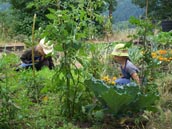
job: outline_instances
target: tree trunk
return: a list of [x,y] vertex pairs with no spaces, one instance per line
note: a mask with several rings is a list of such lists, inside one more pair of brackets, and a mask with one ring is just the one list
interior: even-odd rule
[[112,18],[113,8],[113,4],[111,3],[109,3],[109,17],[111,20],[111,24],[112,22]]

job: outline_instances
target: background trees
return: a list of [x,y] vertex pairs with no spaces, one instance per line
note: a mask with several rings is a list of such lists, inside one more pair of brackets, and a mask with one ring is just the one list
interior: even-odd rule
[[32,2],[34,2],[34,0],[29,0],[31,1],[25,0],[20,1],[16,0],[9,0],[10,3],[13,11],[12,14],[16,17],[15,26],[15,32],[18,34],[31,35],[32,20],[35,13],[36,15],[37,13],[37,17],[35,27],[37,30],[40,27],[42,27],[49,22],[45,15],[48,13],[48,8],[54,6],[52,7],[56,7],[53,5],[57,3],[54,3],[54,1],[49,1],[49,3],[42,2],[38,1],[37,4],[40,4],[39,8],[37,8],[34,6],[32,6]]
[[14,24],[11,24],[13,20],[14,22],[15,18],[12,14],[11,16],[11,11],[9,10],[8,9],[10,5],[11,4],[0,2],[0,6],[1,4],[0,9],[0,39],[3,40],[6,38],[7,39],[8,37],[12,37],[13,33],[13,30]]
[[[46,16],[49,12],[48,8],[58,9],[60,10],[68,8],[63,6],[63,3],[73,1],[71,0],[70,1],[64,0],[31,0],[29,1],[25,0],[21,0],[20,2],[16,0],[5,0],[2,2],[7,2],[11,4],[10,10],[8,10],[8,15],[9,15],[13,16],[13,20],[8,20],[10,21],[14,21],[9,23],[14,26],[11,29],[13,30],[13,34],[15,35],[19,35],[20,34],[29,36],[31,33],[32,19],[35,13],[37,14],[36,23],[36,24],[35,28],[38,29],[39,27],[44,28],[45,28],[45,25],[47,25],[49,21]],[[122,1],[118,0],[102,0],[103,3],[104,4],[98,7],[94,10],[97,14],[102,14],[107,16],[105,17],[108,17],[112,16],[111,20],[110,21],[114,23],[116,21],[123,20],[127,20],[129,16],[133,15],[137,15],[137,16],[142,12],[139,10],[137,10],[137,6],[134,10],[130,9],[135,5],[131,5],[131,0],[126,0]],[[118,10],[115,14],[114,12],[119,4],[120,6],[119,8],[118,6]],[[101,32],[103,28],[102,27],[104,26],[99,26],[100,30],[98,31]],[[132,12],[137,12],[137,14],[135,13]],[[104,19],[106,20],[108,18]],[[113,11],[113,16],[112,14]]]
[[[172,11],[172,1],[166,0],[148,0],[148,16],[155,20],[162,20],[171,19],[172,17],[171,13]],[[146,4],[146,1],[144,0],[132,0],[133,3],[140,6],[141,8],[145,8]]]
[[[34,14],[37,14],[36,24],[35,28],[38,29],[39,27],[43,27],[44,29],[45,25],[47,25],[49,21],[46,16],[49,12],[48,8],[51,8],[59,10],[68,9],[70,10],[70,7],[66,7],[64,6],[65,4],[63,3],[69,3],[73,1],[73,0],[68,1],[66,0],[50,0],[42,1],[36,0],[38,1],[30,0],[31,1],[25,0],[20,0],[22,1],[14,0],[8,0],[8,1],[11,5],[13,11],[12,14],[13,15],[16,17],[15,26],[15,33],[20,34],[30,35],[31,33],[32,18]],[[109,10],[109,15],[113,16],[112,15],[112,11],[113,12],[117,3],[113,0],[105,0],[104,3],[108,4],[106,5],[97,6],[95,10],[91,10],[100,14],[108,8]]]
[[[12,33],[15,35],[22,34],[27,35],[27,36],[31,35],[32,18],[35,13],[37,14],[36,24],[35,28],[38,29],[39,27],[44,28],[46,24],[47,25],[49,21],[46,16],[49,12],[48,8],[58,9],[60,10],[68,8],[63,6],[63,3],[73,1],[71,0],[70,1],[64,0],[29,0],[31,1],[25,0],[20,0],[22,1],[14,0],[4,0],[0,2],[7,2],[11,4],[11,10],[9,10],[4,14],[4,13],[1,15],[7,15],[5,17],[9,16],[7,21],[12,21],[14,22],[10,22],[10,26],[8,23],[8,30],[10,27]],[[128,19],[129,16],[133,15],[138,16],[142,14],[143,12],[144,11],[137,7],[131,4],[131,1],[136,5],[144,9],[146,4],[146,1],[138,0],[126,0],[122,1],[118,0],[101,0],[104,4],[99,7],[97,7],[94,11],[99,14],[104,14],[108,17],[113,17],[110,21],[114,23],[115,22],[120,20],[124,20]],[[169,19],[171,18],[170,13],[172,9],[172,3],[171,1],[163,0],[149,0],[148,15],[152,19],[154,20]],[[3,16],[2,16],[0,22],[4,21],[6,18],[4,20]],[[2,6],[0,6],[0,13],[2,13]],[[113,11],[117,9],[116,13]],[[98,27],[102,28],[102,25]],[[102,30],[100,29],[99,33]],[[9,19],[10,16],[11,19]]]

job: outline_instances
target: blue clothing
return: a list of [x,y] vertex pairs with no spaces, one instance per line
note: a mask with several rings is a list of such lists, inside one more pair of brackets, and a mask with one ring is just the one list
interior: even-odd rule
[[115,83],[119,85],[125,85],[129,83],[130,83],[130,79],[124,78],[120,78],[116,80],[115,79]]
[[138,73],[139,71],[139,69],[133,64],[131,64],[133,63],[128,60],[127,59],[124,67],[123,69],[121,65],[121,70],[123,77],[118,79],[115,81],[117,85],[125,85],[130,83],[130,79],[133,77],[131,75],[134,73]]
[[[51,56],[47,56],[43,57],[36,49],[36,46],[34,49],[34,54],[35,66],[36,70],[42,70],[40,69],[44,66],[50,67],[48,68],[51,69],[54,67],[54,64]],[[22,62],[22,65],[21,63],[20,68],[24,68],[29,69],[27,68],[32,68],[32,49],[29,49],[27,50],[22,54],[20,58]]]
[[[34,65],[32,63],[28,64],[24,63],[22,63],[18,66],[22,68],[28,67]],[[36,63],[35,62],[35,64],[36,64]]]
[[[27,62],[27,63],[23,62],[18,66],[22,68],[27,68],[32,66],[33,65],[32,60],[28,61]],[[36,60],[40,60],[41,58],[41,56],[35,56],[34,58],[35,62]],[[36,62],[35,64],[37,64]]]

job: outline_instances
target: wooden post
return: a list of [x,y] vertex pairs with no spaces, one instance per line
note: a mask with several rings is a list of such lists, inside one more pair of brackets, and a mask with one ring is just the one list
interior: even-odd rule
[[34,14],[33,20],[32,33],[32,60],[33,66],[32,64],[33,70],[33,78],[35,75],[35,67],[34,62],[35,64],[34,57],[34,47],[35,49],[34,40],[34,36],[35,24],[36,18],[36,14]]

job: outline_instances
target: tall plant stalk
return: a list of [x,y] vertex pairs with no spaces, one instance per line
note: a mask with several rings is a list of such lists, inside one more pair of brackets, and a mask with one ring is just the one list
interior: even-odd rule
[[[44,34],[48,37],[55,41],[57,41],[59,50],[63,52],[63,56],[61,60],[60,61],[60,65],[61,66],[56,69],[56,73],[53,79],[55,86],[55,87],[59,93],[61,105],[61,111],[62,115],[67,116],[70,120],[74,115],[78,116],[77,115],[82,112],[82,103],[86,102],[86,100],[81,100],[88,97],[82,97],[87,95],[83,92],[86,88],[80,83],[76,83],[82,81],[80,80],[86,76],[86,75],[82,75],[83,73],[82,69],[77,70],[79,68],[75,67],[75,63],[78,62],[82,64],[82,59],[78,58],[78,55],[80,51],[84,56],[84,53],[82,53],[82,47],[86,44],[83,44],[85,38],[87,38],[94,33],[93,30],[95,31],[95,19],[99,22],[103,21],[101,17],[94,12],[94,8],[98,8],[98,4],[102,4],[101,1],[96,0],[96,1],[83,2],[82,0],[77,1],[79,2],[70,1],[69,3],[65,2],[66,3],[60,3],[63,5],[59,7],[66,7],[62,10],[58,9],[59,10],[50,9],[50,14],[47,15],[48,18],[52,20],[52,24],[46,27],[45,33]],[[81,76],[83,77],[81,79],[77,76]],[[48,32],[52,31],[52,33]]]
[[34,41],[34,37],[35,39],[34,35],[35,25],[36,19],[36,15],[35,13],[33,19],[32,32],[32,62],[33,66],[32,64],[33,70],[33,79],[35,76],[35,67],[34,54],[34,46],[35,48]]
[[67,88],[66,93],[66,103],[68,108],[67,111],[68,117],[69,119],[72,115],[70,109],[71,111],[70,97],[70,76],[69,78],[70,70],[70,66],[69,62],[66,48],[66,44],[63,44],[64,56],[64,63],[65,71],[66,85],[66,90]]
[[38,95],[39,97],[38,92],[38,87],[36,83],[35,67],[35,61],[34,57],[35,55],[34,51],[35,47],[35,37],[34,33],[35,27],[36,18],[36,14],[35,13],[33,19],[32,32],[32,65],[33,71],[32,69],[33,73],[33,84],[35,88],[35,93],[36,91],[35,98],[38,103]]

